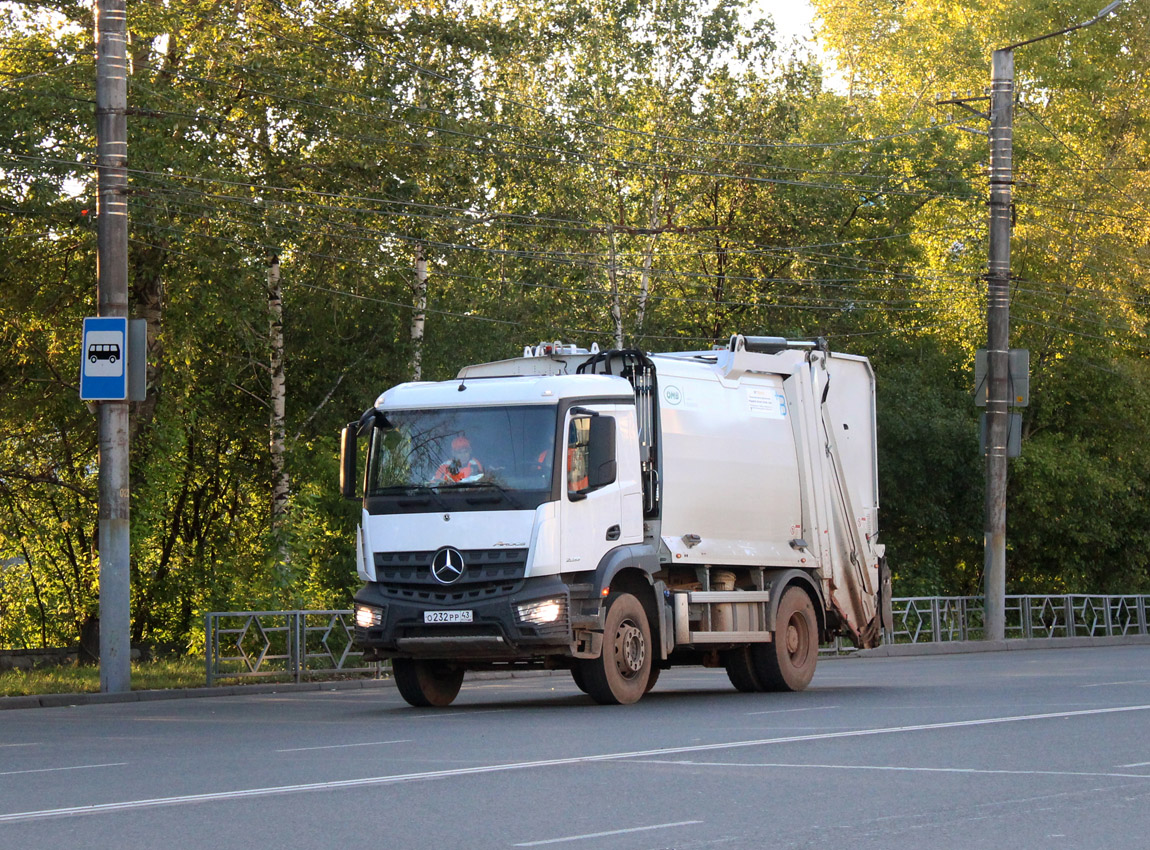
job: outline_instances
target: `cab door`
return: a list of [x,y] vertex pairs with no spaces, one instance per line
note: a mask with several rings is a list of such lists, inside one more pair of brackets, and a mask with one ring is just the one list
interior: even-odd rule
[[562,567],[564,571],[594,570],[606,553],[620,544],[622,531],[622,498],[619,482],[618,448],[621,443],[618,432],[619,424],[612,405],[573,406],[566,414],[564,448],[562,459]]

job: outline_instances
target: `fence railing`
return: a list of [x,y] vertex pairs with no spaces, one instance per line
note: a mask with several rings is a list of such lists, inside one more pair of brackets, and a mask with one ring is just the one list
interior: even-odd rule
[[[1005,601],[1005,639],[1046,639],[1072,637],[1108,637],[1128,635],[1147,635],[1150,595],[1124,595],[1118,596],[1071,594],[1067,595],[1009,595]],[[892,599],[894,629],[885,636],[887,643],[899,644],[975,640],[984,638],[983,597],[910,597]]]
[[356,673],[380,673],[379,663],[365,664],[353,645],[354,631],[353,613],[349,610],[296,610],[287,611],[210,612],[205,615],[206,671],[209,686],[221,679],[264,677],[290,677],[297,682],[307,678]]
[[[352,610],[298,611],[211,612],[205,615],[207,683],[211,685],[223,678],[290,677],[297,681],[331,675],[358,673],[380,674],[380,663],[365,664],[353,645],[354,629]],[[1017,595],[1005,597],[1006,639],[1050,639],[1066,637],[1106,637],[1150,634],[1150,595]],[[884,644],[913,644],[979,640],[983,638],[983,606],[981,597],[909,597],[892,599],[893,629],[884,634]],[[841,639],[822,651],[832,654],[848,652],[853,648]]]

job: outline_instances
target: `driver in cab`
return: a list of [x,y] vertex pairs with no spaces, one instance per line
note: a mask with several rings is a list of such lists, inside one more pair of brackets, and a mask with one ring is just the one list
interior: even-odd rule
[[484,470],[482,464],[473,456],[470,441],[465,435],[459,434],[452,440],[451,449],[451,457],[439,466],[434,477],[435,482],[460,482],[483,474]]

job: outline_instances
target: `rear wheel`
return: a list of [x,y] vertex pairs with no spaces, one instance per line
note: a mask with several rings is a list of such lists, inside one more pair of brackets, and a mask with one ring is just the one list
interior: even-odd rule
[[764,689],[759,679],[752,656],[752,649],[749,645],[723,651],[722,660],[729,679],[736,689],[746,693],[763,691]]
[[645,694],[653,665],[650,627],[643,605],[632,594],[620,593],[609,596],[601,657],[581,661],[582,675],[589,695],[599,704],[633,704]]
[[421,707],[442,707],[450,705],[458,694],[464,677],[464,670],[445,661],[433,660],[396,658],[392,663],[396,684],[401,696],[412,706]]
[[764,691],[800,691],[806,688],[812,679],[816,666],[819,647],[818,623],[813,603],[809,595],[800,587],[792,586],[785,591],[777,609],[774,641],[755,645],[752,650],[755,671]]

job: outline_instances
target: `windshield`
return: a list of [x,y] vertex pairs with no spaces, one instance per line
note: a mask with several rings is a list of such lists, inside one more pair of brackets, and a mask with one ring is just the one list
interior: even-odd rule
[[551,496],[557,409],[553,406],[509,406],[505,407],[396,411],[387,411],[384,425],[373,430],[369,455],[366,494],[370,511],[383,513],[428,510],[533,509]]

